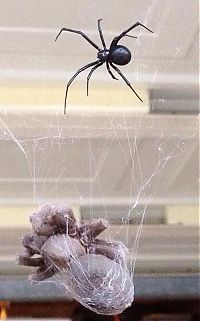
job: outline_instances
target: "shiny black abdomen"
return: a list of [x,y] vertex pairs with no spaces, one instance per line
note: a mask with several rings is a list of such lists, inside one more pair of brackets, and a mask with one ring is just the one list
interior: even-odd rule
[[127,47],[121,45],[117,45],[117,46],[110,50],[109,57],[109,61],[113,62],[114,64],[121,65],[125,65],[129,63],[131,59],[131,53]]

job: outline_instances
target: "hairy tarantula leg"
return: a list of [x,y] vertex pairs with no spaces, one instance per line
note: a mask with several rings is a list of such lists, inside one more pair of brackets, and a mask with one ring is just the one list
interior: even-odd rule
[[117,262],[118,263],[125,264],[126,261],[125,256],[125,252],[126,254],[128,253],[128,249],[126,248],[124,244],[123,245],[120,241],[108,242],[103,240],[95,239],[93,243],[88,246],[88,250],[89,254],[98,254],[103,255]]
[[66,104],[68,91],[69,87],[74,80],[80,73],[88,68],[97,64],[101,61],[98,59],[99,60],[90,63],[84,66],[79,69],[78,70],[71,78],[68,82],[67,84],[65,96],[64,109],[64,114],[66,114]]
[[44,265],[44,266],[37,269],[35,273],[29,276],[29,278],[33,283],[36,282],[42,281],[53,276],[54,274],[58,272],[59,271],[57,271],[51,267],[46,267],[46,265]]
[[128,80],[123,74],[116,66],[111,63],[110,64],[113,68],[113,69],[117,71],[117,72],[125,82],[131,89],[141,102],[143,102],[143,101],[137,93],[133,88]]
[[101,239],[95,238],[94,243],[95,245],[99,245],[114,246],[115,245],[117,241],[111,241],[109,242],[105,240]]
[[22,245],[29,251],[31,255],[38,254],[40,253],[39,250],[38,246],[36,245],[35,240],[37,237],[33,235],[25,235],[22,240]]
[[39,266],[43,266],[44,264],[44,259],[40,257],[29,257],[21,255],[20,254],[17,258],[17,261],[19,265],[30,266],[35,267]]
[[100,234],[102,232],[108,227],[108,221],[104,219],[92,219],[92,220],[83,225],[79,228],[79,232],[83,241],[83,242],[89,238],[89,239],[94,238]]
[[106,246],[107,245],[102,246],[104,245],[97,245],[93,244],[95,245],[91,245],[88,249],[89,254],[94,254],[106,256],[108,258],[112,260],[114,260],[116,256],[116,252],[114,248]]
[[104,247],[102,246],[97,246],[94,251],[94,254],[101,255],[105,256],[110,259],[113,260],[118,263],[124,265],[126,261],[124,259],[120,252],[116,252],[118,251],[114,248],[109,248],[105,246]]
[[98,29],[101,41],[104,49],[106,49],[106,46],[103,34],[102,29],[100,23],[103,19],[98,19]]
[[118,80],[119,80],[119,79],[115,77],[115,76],[112,72],[109,65],[108,61],[106,61],[106,66],[109,73],[113,79]]
[[67,28],[62,28],[58,34],[55,39],[56,42],[58,38],[63,31],[65,31],[79,34],[80,35],[87,41],[95,48],[99,51],[100,50],[102,49],[98,47],[99,46],[95,44],[86,34],[81,31]]
[[100,62],[94,66],[89,73],[87,77],[87,95],[88,97],[89,85],[89,81],[93,72],[105,62]]
[[154,32],[139,22],[136,22],[136,23],[124,31],[119,35],[114,38],[111,43],[110,48],[110,49],[116,46],[119,41],[122,37],[126,36],[126,34],[136,27],[139,26],[143,27],[144,28],[150,32],[152,33]]

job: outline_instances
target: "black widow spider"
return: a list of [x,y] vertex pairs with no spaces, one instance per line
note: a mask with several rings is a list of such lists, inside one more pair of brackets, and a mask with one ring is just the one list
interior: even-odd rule
[[99,67],[106,62],[106,67],[108,71],[112,78],[118,80],[114,75],[111,70],[110,65],[114,69],[131,89],[139,99],[139,100],[143,102],[142,100],[133,88],[130,83],[120,70],[113,64],[120,65],[125,65],[129,63],[131,59],[131,54],[130,50],[126,47],[118,44],[119,40],[125,36],[128,36],[134,38],[138,38],[126,34],[136,27],[140,26],[144,28],[150,32],[153,33],[153,32],[145,26],[139,22],[137,22],[133,25],[114,38],[111,43],[109,49],[107,49],[103,35],[100,23],[102,19],[98,19],[98,29],[100,37],[103,46],[103,50],[91,40],[86,34],[81,31],[71,29],[67,28],[62,28],[56,37],[55,42],[63,31],[66,31],[79,34],[91,44],[94,48],[98,50],[97,56],[97,60],[86,65],[77,70],[77,71],[70,79],[67,84],[65,96],[64,109],[64,114],[66,114],[66,104],[68,91],[69,87],[75,78],[83,71],[90,67],[92,67],[87,77],[87,97],[88,95],[89,81],[93,72]]

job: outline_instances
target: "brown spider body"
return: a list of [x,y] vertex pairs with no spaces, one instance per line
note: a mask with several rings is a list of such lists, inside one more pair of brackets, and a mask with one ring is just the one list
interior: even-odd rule
[[77,224],[74,216],[72,210],[65,206],[51,205],[46,204],[42,207],[30,217],[33,233],[29,235],[24,236],[22,243],[26,251],[18,256],[18,264],[28,266],[37,267],[36,271],[30,278],[32,282],[38,282],[46,279],[56,274],[60,277],[67,291],[71,293],[72,297],[77,300],[85,306],[98,313],[109,314],[116,314],[121,312],[133,302],[134,288],[128,272],[126,256],[128,250],[120,241],[107,242],[96,237],[108,227],[108,222],[104,219],[94,219],[87,221],[83,224]]

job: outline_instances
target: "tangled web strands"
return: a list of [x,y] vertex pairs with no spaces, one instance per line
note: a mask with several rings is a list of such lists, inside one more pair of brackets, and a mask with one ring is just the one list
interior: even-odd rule
[[97,238],[100,233],[107,228],[108,222],[104,219],[91,219],[83,224],[78,225],[71,209],[62,205],[47,205],[40,208],[30,218],[32,226],[32,234],[24,236],[22,241],[25,251],[18,258],[18,263],[22,265],[37,267],[36,273],[30,276],[31,282],[39,282],[48,278],[56,274],[59,278],[62,284],[70,295],[86,307],[99,314],[116,315],[131,305],[134,297],[134,287],[127,266],[127,260],[128,250],[124,244],[119,241],[112,241],[108,242]]

